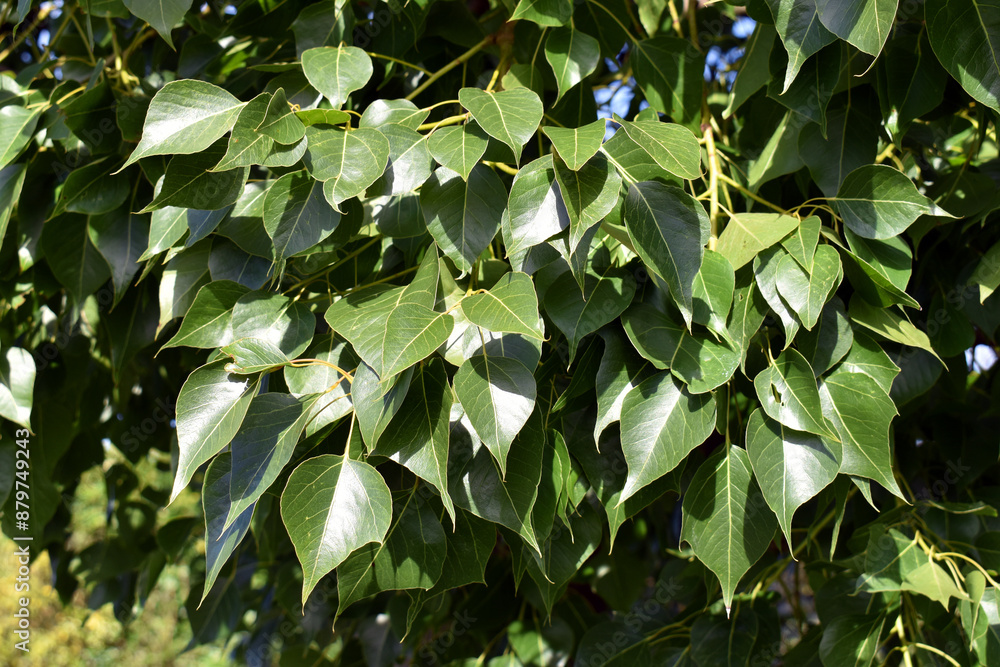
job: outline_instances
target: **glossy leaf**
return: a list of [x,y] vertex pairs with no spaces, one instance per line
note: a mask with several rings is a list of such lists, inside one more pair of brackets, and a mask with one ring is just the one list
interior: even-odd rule
[[400,464],[431,485],[439,494],[444,507],[455,525],[455,510],[448,489],[448,468],[450,419],[452,396],[443,364],[438,360],[424,365],[414,372],[405,393],[406,397],[398,409],[398,413],[389,423],[384,437],[374,439],[379,443],[371,448],[371,454],[386,456]]
[[775,515],[789,545],[794,548],[792,533],[792,520],[796,510],[832,482],[840,470],[840,445],[819,436],[790,429],[766,416],[758,409],[752,413],[747,423],[746,449],[764,498]]
[[471,323],[493,332],[516,333],[540,339],[544,337],[541,320],[538,313],[538,301],[534,286],[529,276],[518,272],[512,272],[504,275],[493,288],[483,293],[466,296],[461,302],[462,312]]
[[464,271],[471,271],[472,265],[494,238],[500,227],[499,213],[504,209],[506,191],[500,179],[487,167],[478,164],[471,172],[467,180],[457,173],[445,167],[438,168],[421,189],[420,200],[428,230],[444,253]]
[[461,175],[463,179],[467,181],[472,170],[483,156],[488,146],[489,138],[478,124],[473,121],[457,127],[442,127],[433,132],[427,139],[427,147],[436,161],[443,166]]
[[459,100],[485,132],[510,147],[514,154],[515,161],[519,162],[522,148],[535,132],[542,118],[542,103],[535,93],[525,88],[517,88],[497,93],[488,93],[477,88],[464,88],[459,91]]
[[703,443],[714,430],[716,406],[714,398],[710,394],[691,395],[678,380],[666,373],[658,373],[634,387],[625,397],[621,409],[622,448],[628,467],[628,476],[618,501],[619,505],[644,487],[670,472],[680,464],[694,448]]
[[497,460],[502,478],[506,476],[506,463],[511,444],[534,410],[536,391],[535,380],[530,371],[518,360],[504,357],[493,357],[485,355],[472,357],[461,366],[454,376],[454,390],[475,432]]
[[179,453],[176,473],[170,499],[172,503],[188,484],[199,466],[206,462],[230,443],[240,428],[257,388],[256,379],[234,376],[225,370],[226,361],[215,361],[199,368],[190,375],[182,387],[177,399],[176,418]]
[[122,169],[142,158],[155,155],[188,154],[198,153],[208,148],[233,127],[244,104],[227,91],[207,82],[185,79],[168,83],[156,93],[151,102],[145,117],[141,139]]
[[805,329],[810,330],[815,326],[830,295],[839,285],[841,274],[841,267],[839,254],[833,247],[823,244],[815,250],[812,272],[806,272],[790,254],[783,256],[776,267],[776,285],[778,292],[791,309],[795,312]]
[[606,122],[602,119],[577,128],[563,128],[551,126],[542,127],[542,131],[550,140],[555,150],[568,168],[575,171],[582,168],[600,149],[605,133]]
[[701,151],[696,138],[686,127],[672,123],[664,123],[657,121],[642,120],[631,122],[616,118],[630,139],[645,150],[661,168],[681,178],[688,179],[698,178],[701,174]]
[[578,84],[595,70],[600,59],[600,49],[598,41],[589,35],[572,27],[560,27],[551,31],[546,39],[544,50],[546,59],[552,68],[558,88],[557,101],[571,88]]
[[959,0],[955,1],[933,0],[925,4],[925,18],[931,45],[940,62],[971,96],[981,103],[996,110],[1000,110],[1000,63],[998,65],[1000,13],[994,3],[981,0]]
[[624,212],[626,227],[638,253],[648,268],[666,282],[670,289],[671,296],[689,326],[693,315],[693,283],[700,269],[710,227],[708,217],[702,205],[681,189],[652,182],[630,185]]
[[544,299],[545,308],[555,324],[565,335],[569,344],[569,361],[573,360],[578,346],[583,337],[598,330],[602,326],[615,319],[629,304],[635,291],[635,279],[629,274],[610,271],[601,275],[587,273],[584,292],[582,296],[571,272],[563,273],[550,287]]
[[696,555],[719,579],[728,616],[735,590],[742,576],[761,557],[773,538],[775,527],[775,517],[767,506],[758,484],[754,478],[749,457],[743,449],[730,445],[717,451],[699,467],[690,484],[691,492],[685,495],[683,502],[684,512],[680,540],[690,545]]
[[326,97],[335,109],[340,108],[352,93],[365,85],[371,77],[373,70],[371,60],[365,52],[355,47],[347,46],[338,47],[318,47],[306,50],[301,55],[303,72],[312,86]]
[[837,208],[845,223],[853,232],[865,238],[884,239],[897,236],[904,231],[921,215],[953,217],[926,197],[920,194],[910,179],[900,172],[890,167],[881,165],[867,165],[849,173],[841,184],[835,201]]
[[321,578],[344,562],[350,554],[371,542],[383,543],[392,521],[392,496],[381,475],[368,464],[344,456],[322,455],[307,460],[294,469],[281,496],[281,516],[303,569],[302,605]]
[[381,176],[387,165],[390,151],[389,142],[379,131],[368,128],[361,128],[350,131],[336,128],[311,126],[306,129],[307,148],[303,160],[312,177],[324,183],[324,194],[333,207],[339,211],[342,202],[361,193]]
[[842,446],[841,472],[873,479],[899,498],[903,497],[892,473],[892,461],[888,437],[890,423],[897,413],[892,401],[869,375],[854,373],[840,373],[823,380],[820,392],[824,414],[837,429]]
[[797,218],[771,213],[743,213],[732,216],[719,238],[715,251],[725,256],[736,271],[753,260],[757,254],[785,238],[799,226]]
[[765,414],[783,425],[798,431],[803,431],[837,440],[836,435],[823,417],[818,386],[813,372],[805,358],[795,349],[787,349],[769,367],[759,373],[753,380],[758,399]]

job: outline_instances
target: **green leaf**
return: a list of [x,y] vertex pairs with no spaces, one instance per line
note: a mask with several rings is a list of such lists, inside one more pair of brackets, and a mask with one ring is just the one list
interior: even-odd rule
[[242,541],[248,531],[254,509],[253,503],[243,508],[231,521],[226,521],[233,509],[230,499],[230,482],[237,479],[232,472],[232,455],[226,451],[213,459],[206,472],[202,493],[203,497],[202,501],[206,527],[205,532],[206,573],[200,605],[207,598],[222,568]]
[[329,46],[337,46],[345,40],[350,40],[355,23],[353,8],[348,0],[323,0],[304,7],[290,27],[294,33],[297,56],[301,58],[303,52],[314,47]]
[[798,218],[772,213],[739,213],[732,216],[719,238],[716,250],[730,261],[735,271],[755,259],[757,254],[779,242],[799,226]]
[[287,364],[290,360],[278,347],[268,340],[262,338],[242,337],[221,348],[220,352],[230,357],[233,361],[225,366],[225,371],[240,375],[249,375],[274,370]]
[[900,370],[878,344],[862,331],[855,331],[853,335],[853,343],[849,351],[842,361],[834,370],[830,377],[840,372],[865,374],[872,378],[884,393],[889,393],[895,377],[899,374]]
[[625,203],[624,216],[626,227],[638,254],[649,269],[668,284],[671,296],[689,327],[692,321],[693,307],[693,282],[700,269],[705,246],[708,241],[710,226],[709,219],[701,203],[679,188],[652,182],[631,184]]
[[852,231],[862,237],[876,239],[888,239],[903,233],[920,215],[955,217],[939,207],[931,200],[919,193],[912,181],[896,169],[883,165],[866,165],[853,171],[845,177],[833,201],[845,224]]
[[836,440],[836,436],[824,419],[819,391],[813,371],[803,356],[795,349],[787,349],[769,367],[761,371],[754,379],[756,393],[765,414],[783,425],[795,430],[807,432]]
[[545,310],[554,323],[566,337],[569,345],[569,364],[574,359],[579,343],[584,337],[617,318],[628,306],[635,292],[635,280],[630,273],[609,269],[601,275],[587,272],[583,296],[571,272],[562,273],[548,289],[544,298]]
[[874,162],[881,128],[874,102],[869,96],[864,95],[862,90],[851,99],[851,103],[830,109],[827,114],[827,130],[825,134],[817,123],[806,124],[801,130],[798,141],[798,151],[802,161],[807,165],[814,181],[826,197],[834,197],[844,180],[853,170]]
[[720,253],[706,249],[702,263],[693,285],[693,321],[708,327],[712,331],[724,337],[728,335],[726,320],[733,302],[733,295],[735,287],[735,273],[729,261]]
[[108,264],[115,293],[114,303],[117,304],[128,290],[132,280],[139,269],[138,259],[146,249],[148,243],[149,229],[148,219],[144,216],[128,213],[126,209],[122,208],[104,215],[92,216],[89,221],[88,230],[91,242]]
[[658,373],[640,383],[625,396],[621,409],[621,434],[622,448],[628,467],[628,475],[618,501],[619,506],[643,488],[676,468],[694,448],[702,444],[712,434],[716,419],[716,402],[711,394],[693,395],[669,373]]
[[45,223],[41,242],[49,267],[55,276],[66,288],[76,303],[82,305],[85,298],[96,291],[109,277],[108,265],[90,240],[88,229],[88,217],[77,214],[66,214]]
[[603,118],[586,125],[576,128],[563,128],[552,126],[544,126],[541,131],[550,139],[555,150],[566,165],[572,170],[576,171],[582,168],[600,149],[604,138],[606,122]]
[[689,41],[675,37],[659,36],[637,42],[631,56],[631,62],[635,78],[651,107],[657,111],[665,114],[675,121],[691,127],[700,119],[704,64],[704,57]]
[[820,20],[816,0],[764,0],[770,9],[775,22],[775,26],[788,55],[788,62],[782,92],[788,90],[806,60],[825,46],[834,42],[837,37],[827,29]]
[[757,285],[753,272],[748,268],[736,273],[736,278],[733,295],[733,302],[727,323],[728,338],[740,352],[741,359],[740,364],[744,366],[751,339],[756,335],[768,312],[768,305]]
[[466,318],[473,324],[493,332],[517,333],[541,340],[544,339],[543,324],[538,312],[538,302],[533,282],[525,273],[511,272],[503,275],[489,291],[467,296],[461,300],[461,309]]
[[292,172],[281,177],[269,187],[264,199],[262,215],[266,232],[273,242],[273,258],[280,267],[290,257],[321,242],[336,230],[341,217],[331,206],[324,196],[324,187],[322,182],[314,180],[302,172]]
[[427,146],[431,154],[439,164],[461,175],[463,179],[467,181],[472,170],[483,156],[489,143],[489,138],[477,123],[471,121],[460,126],[442,127],[430,134],[427,140]]
[[658,368],[668,369],[685,384],[692,394],[701,394],[712,390],[728,381],[739,365],[740,355],[725,343],[688,333],[682,323],[646,303],[633,305],[622,316],[622,323],[636,350]]
[[126,178],[110,176],[111,170],[105,160],[99,160],[86,166],[76,169],[70,173],[63,185],[51,217],[55,217],[66,211],[92,215],[109,213],[124,203],[131,190],[131,185]]
[[792,521],[795,511],[833,481],[840,469],[840,445],[818,436],[790,429],[766,416],[757,408],[747,421],[746,450],[765,499],[776,516],[790,548],[794,547],[792,532]]
[[366,197],[401,195],[414,190],[426,181],[431,175],[433,162],[425,137],[410,128],[395,124],[387,124],[378,129],[388,141],[390,149],[388,165],[384,173],[366,192]]
[[765,23],[759,23],[755,26],[754,31],[747,42],[745,53],[739,62],[739,67],[736,79],[732,86],[728,105],[723,114],[723,118],[729,118],[756,92],[766,85],[771,79],[769,65],[772,49],[777,33],[774,27]]
[[534,134],[542,118],[543,112],[542,104],[537,94],[527,88],[517,88],[497,93],[489,93],[477,88],[463,88],[458,92],[461,105],[468,110],[479,125],[490,135],[510,147],[514,153],[515,161],[519,163],[522,147]]
[[[909,275],[909,249],[901,238],[890,240],[891,245],[877,254],[866,252],[867,260],[843,247],[837,246],[843,258],[844,271],[855,290],[862,298],[874,305],[886,307],[898,304],[918,309],[920,304],[904,291]],[[850,238],[851,230],[845,230],[845,234]],[[903,287],[896,286],[901,280]],[[905,265],[905,271],[900,270]]]
[[842,445],[841,472],[874,480],[898,497],[904,498],[892,473],[892,458],[889,443],[889,430],[891,422],[897,413],[893,401],[869,375],[858,373],[837,373],[824,379],[820,391],[823,413],[837,429]]
[[370,465],[344,456],[322,455],[304,461],[292,472],[281,497],[281,516],[303,569],[302,606],[320,579],[338,566],[353,552],[371,542],[383,543],[392,521],[392,496],[381,475]]
[[263,117],[258,125],[254,129],[279,144],[286,145],[297,144],[305,135],[305,127],[301,120],[297,117],[287,99],[283,88],[278,88],[269,100]]
[[242,193],[249,174],[249,168],[245,167],[219,172],[211,171],[226,151],[225,140],[220,140],[204,151],[196,154],[174,156],[169,162],[152,201],[139,213],[145,213],[167,206],[200,210],[216,210],[234,204]]
[[502,525],[514,531],[534,550],[540,553],[532,520],[532,510],[538,493],[545,436],[537,410],[515,438],[508,453],[506,475],[502,475],[492,454],[475,439],[464,415],[461,420],[452,422],[451,445],[448,468],[450,493],[456,505],[483,519]]
[[672,123],[664,123],[657,120],[641,120],[632,122],[626,121],[615,115],[614,120],[620,123],[628,137],[647,152],[659,166],[672,174],[685,179],[697,179],[701,174],[701,150],[696,137],[686,127]]
[[718,450],[701,465],[691,481],[688,492],[684,497],[680,540],[689,544],[700,561],[719,577],[728,617],[734,593],[740,579],[763,554],[774,536],[775,520],[753,475],[749,457],[743,449],[730,445]]
[[283,369],[284,379],[290,393],[299,399],[312,394],[321,394],[311,409],[312,417],[305,430],[307,437],[352,412],[355,407],[352,401],[352,382],[341,371],[351,374],[360,362],[349,345],[341,338],[333,334],[317,336],[303,356],[323,362],[297,366],[286,365]]
[[336,210],[340,210],[340,204],[347,199],[359,195],[382,175],[387,165],[390,149],[388,140],[378,131],[370,128],[346,129],[310,126],[306,130],[307,148],[303,160],[312,177],[324,182],[324,194]]
[[404,390],[405,399],[390,423],[383,438],[373,437],[371,455],[387,456],[430,484],[439,494],[444,507],[455,525],[455,510],[448,488],[447,472],[449,449],[450,415],[452,403],[452,395],[444,365],[440,360],[432,360],[414,372],[408,388]]
[[171,36],[171,30],[182,21],[185,15],[191,8],[191,3],[187,0],[123,0],[125,6],[131,13],[149,24],[164,40],[173,50],[174,46]]
[[358,365],[351,384],[351,392],[359,427],[364,441],[370,451],[374,449],[394,416],[402,405],[408,392],[413,373],[412,368],[394,377],[382,381],[371,367],[361,361]]
[[0,416],[31,430],[31,418],[36,367],[33,357],[28,351],[20,347],[9,347],[0,358]]
[[819,239],[822,224],[820,219],[815,216],[810,216],[802,221],[792,234],[785,238],[781,243],[782,247],[792,256],[807,273],[811,274],[813,270],[813,262]]
[[250,510],[272,485],[291,458],[299,438],[311,414],[310,409],[316,398],[299,399],[284,393],[264,393],[253,398],[239,431],[230,443],[232,475],[226,490],[226,499],[230,504],[224,523],[225,530],[238,521],[244,512]]
[[557,102],[569,89],[578,84],[595,70],[600,60],[600,47],[598,41],[589,35],[570,27],[559,27],[550,32],[545,42],[545,56],[555,75],[557,86]]
[[885,616],[880,614],[875,617],[849,614],[834,618],[824,629],[819,651],[824,667],[867,667],[872,665],[880,642]]
[[361,49],[351,46],[319,47],[308,49],[301,54],[303,72],[311,85],[329,100],[334,109],[339,109],[346,101],[351,93],[363,87],[372,76],[373,69],[370,57]]
[[[217,172],[256,165],[271,167],[293,166],[302,158],[306,148],[306,142],[301,141],[304,129],[299,134],[299,139],[286,145],[276,142],[268,135],[258,129],[266,120],[272,98],[269,93],[261,93],[243,107],[232,130],[225,155],[212,170]],[[301,130],[301,122],[294,119],[299,125]],[[287,102],[282,102],[287,110]]]
[[597,397],[597,420],[594,431],[594,442],[598,443],[601,434],[607,426],[619,420],[624,399],[631,390],[650,375],[652,370],[649,364],[635,355],[632,349],[619,332],[613,329],[600,332],[605,344],[603,356],[595,378],[595,386]]
[[155,94],[147,111],[139,144],[119,171],[142,158],[157,155],[186,154],[198,153],[210,147],[233,127],[244,104],[228,92],[210,83],[193,80],[179,80],[168,83]]
[[609,214],[618,203],[622,180],[616,169],[601,155],[593,158],[585,165],[577,170],[570,170],[557,155],[553,160],[555,176],[569,220],[569,243],[571,250],[575,252],[587,232]]
[[798,317],[782,298],[777,288],[778,268],[783,258],[787,253],[779,247],[772,247],[758,254],[754,261],[753,267],[757,283],[762,295],[772,310],[780,319],[785,335],[784,350],[790,346],[800,328],[800,322]]
[[841,270],[840,256],[832,246],[823,244],[816,249],[811,273],[806,272],[790,254],[784,255],[778,263],[776,270],[776,285],[778,292],[791,309],[795,312],[805,329],[810,330],[816,325],[825,304],[840,282]]
[[852,321],[890,340],[906,345],[926,350],[940,360],[933,348],[926,333],[919,329],[907,319],[890,309],[873,307],[863,299],[856,296],[851,299],[849,313]]
[[454,320],[450,315],[433,311],[429,306],[413,301],[401,287],[393,289],[378,285],[351,294],[332,305],[327,311],[325,317],[332,329],[350,341],[361,358],[370,365],[379,378],[386,379],[426,358],[447,340],[454,326]]
[[355,551],[337,567],[338,615],[354,602],[386,590],[431,589],[441,576],[446,554],[446,534],[430,504],[415,491],[406,496],[405,500],[396,502],[393,507],[395,519],[383,542],[377,545],[370,543]]
[[863,0],[859,2],[850,2],[846,0],[816,0],[820,20],[827,29],[864,52],[877,57],[883,48],[895,21],[898,0]]
[[521,254],[554,236],[570,226],[569,215],[559,188],[552,157],[546,156],[533,161],[519,170],[511,186],[508,210],[509,218],[506,222],[504,234],[506,250],[514,270],[525,271],[525,257]]
[[994,2],[987,0],[929,0],[925,5],[925,16],[928,35],[935,54],[944,67],[974,99],[1000,113],[1000,12]]
[[541,545],[541,556],[531,553],[531,559],[528,563],[528,573],[539,589],[545,609],[550,614],[555,603],[562,597],[565,587],[601,543],[602,533],[600,518],[595,509],[587,505],[582,505],[579,512],[572,518],[569,530],[554,530]]
[[14,207],[18,201],[25,178],[26,168],[25,164],[15,164],[0,168],[0,241],[5,236],[9,220]]
[[5,167],[10,163],[15,160],[31,139],[41,114],[39,109],[29,110],[23,107],[14,105],[8,105],[0,108],[0,167]]
[[810,364],[816,377],[820,376],[840,361],[852,349],[854,335],[843,302],[835,295],[824,307],[817,324],[812,330],[801,332],[796,338],[796,346]]
[[210,363],[197,369],[189,375],[178,395],[176,411],[177,437],[179,453],[174,483],[170,498],[171,503],[184,490],[198,468],[229,444],[239,430],[258,385],[258,381],[234,376],[225,370],[226,360]]
[[161,277],[158,296],[160,313],[156,335],[158,337],[163,328],[175,318],[183,316],[188,310],[200,288],[209,281],[208,262],[210,248],[207,242],[175,256],[167,262]]
[[290,358],[294,358],[307,348],[312,339],[316,324],[316,318],[306,303],[275,293],[263,291],[254,291],[241,296],[233,307],[233,341],[243,338],[256,338],[267,342]]
[[506,478],[506,461],[511,444],[534,410],[536,394],[535,380],[531,372],[518,360],[505,357],[494,357],[485,354],[472,357],[461,366],[454,376],[454,390],[476,434],[483,442],[499,463],[501,477]]
[[232,310],[238,300],[250,291],[247,287],[228,280],[211,281],[199,289],[177,333],[163,345],[164,349],[169,347],[186,346],[198,348],[213,348],[222,346],[232,342]]
[[302,123],[304,127],[309,127],[315,125],[338,125],[347,122],[351,116],[346,112],[341,110],[321,108],[322,109],[301,109],[294,112],[295,117]]
[[[416,131],[426,119],[430,112],[428,109],[420,109],[411,101],[404,99],[391,100],[377,99],[367,106],[360,119],[359,126],[363,127],[380,128],[385,125],[392,124],[398,124]],[[344,121],[351,116],[344,112]]]
[[482,165],[475,165],[466,180],[459,174],[445,167],[438,168],[420,190],[420,202],[428,230],[444,254],[448,257],[463,271],[469,271],[480,255],[492,241],[500,227],[500,213],[505,208],[506,191],[502,182],[493,171]]
[[510,21],[525,19],[544,27],[563,26],[569,21],[573,13],[573,4],[568,0],[520,0],[511,16]]

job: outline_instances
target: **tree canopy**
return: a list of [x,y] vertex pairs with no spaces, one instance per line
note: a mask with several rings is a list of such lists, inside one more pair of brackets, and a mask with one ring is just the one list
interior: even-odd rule
[[[1000,275],[1000,7],[995,0],[637,0],[252,0],[195,4],[181,0],[8,1],[0,15],[9,32],[0,46],[0,451],[7,462],[30,439],[30,465],[2,464],[2,531],[49,553],[56,589],[67,604],[78,590],[134,628],[165,567],[186,566],[194,579],[185,599],[193,645],[213,642],[247,665],[939,665],[1000,665],[1000,498],[996,360]],[[105,486],[101,529],[80,542],[80,479],[97,470]]]

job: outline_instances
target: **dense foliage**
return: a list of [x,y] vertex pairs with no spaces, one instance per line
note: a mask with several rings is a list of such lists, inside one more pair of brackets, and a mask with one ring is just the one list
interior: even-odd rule
[[[992,0],[749,0],[746,5],[645,0],[214,1],[194,7],[189,0],[8,1],[0,80],[0,385],[2,530],[47,550],[62,599],[83,588],[93,608],[111,602],[121,623],[136,624],[165,564],[186,564],[196,576],[185,604],[195,643],[218,642],[247,664],[662,665],[1000,665],[1000,498],[995,334],[1000,321],[999,5]],[[98,466],[106,481],[106,527],[82,548],[73,509],[81,474]],[[13,465],[18,429],[31,429],[30,471]]]

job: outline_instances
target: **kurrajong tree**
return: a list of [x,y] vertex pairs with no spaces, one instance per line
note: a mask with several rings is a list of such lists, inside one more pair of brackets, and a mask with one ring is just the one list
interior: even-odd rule
[[[999,113],[1000,4],[991,0],[748,0],[747,4],[612,0],[214,1],[193,7],[190,0],[66,0],[60,4],[9,1],[0,80],[0,222],[2,286],[0,385],[3,531],[48,551],[63,598],[83,587],[93,605],[112,602],[122,623],[134,623],[166,563],[184,563],[194,576],[186,607],[195,642],[219,642],[248,664],[653,665],[1000,665],[1000,544],[997,388],[988,358],[1000,320]],[[68,541],[80,476],[97,466],[107,480],[107,526],[96,543],[75,554]],[[19,428],[32,431],[30,471],[13,466]]]

